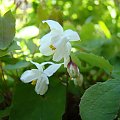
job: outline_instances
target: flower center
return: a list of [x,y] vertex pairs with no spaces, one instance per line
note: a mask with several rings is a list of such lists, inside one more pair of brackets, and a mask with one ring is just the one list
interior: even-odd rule
[[57,49],[52,45],[48,46],[53,50]]
[[35,85],[37,81],[35,80],[34,80],[30,83],[33,85]]

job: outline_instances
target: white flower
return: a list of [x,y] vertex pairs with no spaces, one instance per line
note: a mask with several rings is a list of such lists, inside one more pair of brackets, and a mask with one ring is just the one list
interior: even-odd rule
[[64,59],[64,66],[67,67],[67,65],[70,60],[69,55],[70,57],[71,47],[70,41],[76,41],[80,40],[80,38],[77,32],[73,31],[69,29],[64,31],[63,30],[62,26],[57,22],[52,20],[45,20],[47,21],[43,21],[44,24],[46,22],[49,26],[51,30],[50,32],[41,38],[40,43],[40,51],[43,55],[48,56],[53,54],[53,60],[57,62],[61,60],[63,57]]
[[[52,76],[60,67],[62,64],[55,64],[51,62],[44,62],[40,64],[35,62],[30,61],[37,67],[37,69],[33,69],[25,71],[21,76],[20,80],[21,78],[21,81],[25,82],[23,83],[28,83],[33,81],[36,80],[36,84],[35,89],[36,93],[41,95],[45,94],[48,88],[48,86],[49,82],[48,77]],[[43,66],[47,64],[51,64],[47,69],[43,70]]]

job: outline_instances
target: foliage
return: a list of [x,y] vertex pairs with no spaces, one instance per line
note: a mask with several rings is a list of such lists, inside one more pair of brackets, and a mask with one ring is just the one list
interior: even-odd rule
[[[61,117],[64,111],[65,93],[65,87],[61,85],[57,79],[58,78],[53,78],[53,79],[49,87],[50,87],[49,91],[45,96],[41,96],[36,94],[33,89],[34,89],[33,86],[29,85],[26,86],[25,84],[21,83],[16,84],[16,90],[13,102],[13,108],[10,115],[10,120],[24,120],[28,119],[32,120],[34,119],[38,120],[42,119],[43,120],[47,120],[48,118],[52,120],[53,119],[61,119]],[[46,112],[47,110],[47,114],[46,116]],[[60,109],[55,109],[58,108]]]
[[[32,119],[39,120],[51,120],[70,119],[74,120],[76,114],[81,117],[82,120],[108,120],[119,119],[119,102],[120,100],[119,95],[120,65],[120,1],[118,0],[68,0],[64,1],[60,0],[22,0],[24,1],[16,0],[12,1],[6,0],[1,0],[0,3],[0,119],[21,120]],[[80,36],[81,41],[76,42],[72,42],[72,47],[71,59],[78,67],[83,78],[83,83],[81,87],[75,86],[70,79],[64,67],[61,67],[50,79],[50,83],[48,92],[43,96],[37,95],[34,91],[34,86],[31,84],[24,84],[20,81],[20,77],[23,72],[29,69],[33,69],[35,67],[28,61],[32,60],[40,63],[48,61],[52,61],[52,56],[47,57],[42,55],[39,51],[39,41],[42,36],[46,34],[49,30],[48,26],[42,23],[42,21],[47,19],[56,20],[62,25],[64,29],[71,29],[77,31]],[[67,90],[72,94],[69,99],[66,99],[68,95]],[[73,117],[71,111],[66,108],[73,108],[71,110],[75,112]],[[69,89],[67,87],[66,87],[68,83]],[[69,118],[65,118],[66,115]],[[76,110],[79,108],[79,111]],[[67,83],[66,81],[70,81]]]
[[120,95],[119,97],[120,87],[120,81],[116,79],[112,79],[114,80],[109,80],[103,83],[98,83],[95,85],[94,85],[88,89],[86,91],[82,98],[80,106],[81,106],[81,115],[83,120],[89,120],[93,119],[98,120],[112,120],[116,118],[118,112],[120,105],[119,107],[119,103]]
[[4,16],[0,18],[0,29],[1,27],[0,36],[1,39],[0,40],[0,49],[3,50],[7,48],[9,46],[13,39],[15,34],[15,19],[10,11],[8,11]]

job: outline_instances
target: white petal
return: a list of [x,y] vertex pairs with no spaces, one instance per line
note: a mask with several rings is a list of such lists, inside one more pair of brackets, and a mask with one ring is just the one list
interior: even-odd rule
[[[55,47],[57,46],[55,44],[57,43],[57,44],[61,42],[61,37],[63,36],[59,34],[59,32],[57,32],[57,34],[51,35],[53,37],[51,38],[51,44],[54,45]],[[58,35],[57,35],[58,34]]]
[[43,44],[49,44],[51,40],[51,36],[49,32],[48,34],[44,35],[40,40],[40,44],[42,45]]
[[63,28],[62,27],[58,22],[51,20],[46,20],[42,22],[45,23],[46,22],[49,26],[51,30],[51,31],[56,30],[60,32],[63,32]]
[[46,56],[49,56],[53,54],[54,52],[54,50],[53,50],[49,47],[50,45],[49,46],[46,44],[42,45],[41,45],[39,49],[42,54]]
[[28,70],[26,71],[22,74],[20,80],[21,78],[21,81],[25,82],[23,83],[28,83],[32,81],[32,80],[36,80],[38,78],[39,72],[37,69],[31,69],[33,70]]
[[36,93],[42,95],[44,95],[48,89],[49,80],[48,79],[46,75],[41,75],[39,79],[37,81],[35,88]]
[[36,66],[39,70],[39,71],[43,72],[43,70],[42,65],[36,62],[30,61],[30,62]]
[[43,66],[47,64],[55,64],[52,62],[44,62],[40,64]]
[[51,65],[46,69],[44,71],[45,74],[50,77],[51,76],[59,69],[62,64],[54,64],[52,65]]
[[65,49],[65,56],[69,56],[71,51],[71,47],[72,49],[70,42],[67,42]]
[[63,36],[62,36],[57,39],[51,40],[51,42],[53,45],[53,47],[54,45],[57,50],[57,48],[61,48],[60,49],[64,47],[69,40],[68,40]]
[[64,47],[61,49],[56,49],[56,50],[53,56],[53,61],[56,61],[57,62],[61,60],[64,56]]
[[58,41],[55,45],[57,46],[53,56],[53,61],[59,62],[57,61],[59,61],[64,57],[65,51],[66,43],[65,39],[62,39]]
[[71,47],[72,49],[70,42],[67,42],[65,49],[64,60],[64,67],[67,67],[67,65],[70,61],[70,57]]
[[64,57],[64,67],[68,67],[67,66],[70,61],[70,57],[68,56],[69,57]]
[[69,29],[69,30],[64,31],[64,36],[67,36],[65,37],[71,41],[76,41],[80,40],[80,38],[77,32],[74,31]]
[[46,56],[52,55],[54,51],[49,47],[51,44],[51,36],[49,32],[48,34],[47,34],[40,39],[40,48],[39,49],[42,54]]

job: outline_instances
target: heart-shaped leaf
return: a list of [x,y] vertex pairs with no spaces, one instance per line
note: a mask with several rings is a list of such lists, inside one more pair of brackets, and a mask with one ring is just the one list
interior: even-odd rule
[[49,88],[46,95],[45,93],[45,96],[41,96],[36,94],[34,90],[34,86],[30,85],[31,84],[26,84],[19,82],[16,86],[16,90],[14,96],[13,105],[12,110],[10,114],[10,120],[61,120],[62,116],[64,112],[65,96],[65,87],[59,83],[59,82],[56,78],[53,78],[51,79],[50,80]]
[[116,117],[118,113],[120,106],[120,80],[113,79],[115,80],[109,80],[105,82],[96,84],[91,87],[87,89],[83,96],[81,100],[80,107],[81,114],[82,120],[114,120]]

